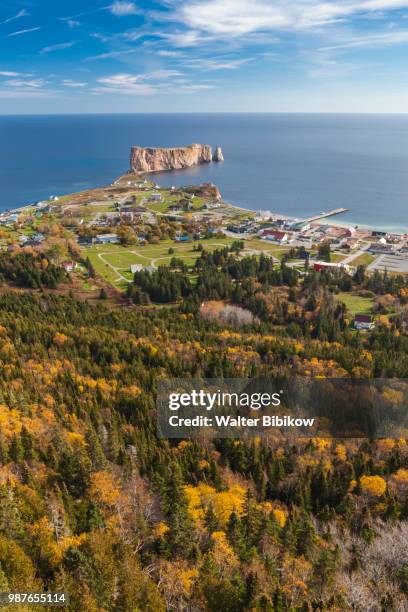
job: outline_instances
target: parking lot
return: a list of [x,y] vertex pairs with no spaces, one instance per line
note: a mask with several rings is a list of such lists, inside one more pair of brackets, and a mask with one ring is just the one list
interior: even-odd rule
[[377,270],[382,271],[386,270],[390,272],[404,274],[408,274],[408,254],[405,253],[400,255],[395,255],[385,254],[381,255],[372,263],[366,268],[370,271],[374,271]]

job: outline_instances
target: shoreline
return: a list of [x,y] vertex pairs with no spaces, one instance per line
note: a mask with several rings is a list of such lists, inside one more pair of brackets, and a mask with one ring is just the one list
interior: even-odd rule
[[[336,220],[331,216],[321,220],[322,224],[338,227],[353,227],[365,231],[375,231],[404,236],[408,234],[408,227],[398,226],[391,226],[387,227],[380,225],[361,224],[349,220],[339,221],[336,215]],[[228,202],[222,199],[222,205],[226,206],[244,214],[248,214],[255,216],[260,212],[269,213],[272,219],[281,219],[293,223],[298,223],[307,221],[309,217],[305,216],[297,217],[265,209],[261,210],[253,210],[246,207],[234,203]],[[135,177],[135,179],[154,174],[160,175],[163,171],[132,173],[128,171],[110,183],[102,186],[99,185],[82,190],[64,193],[57,197],[61,198],[73,196],[79,193],[118,186],[121,180],[131,176]],[[44,203],[48,204],[57,203],[49,197],[30,204],[24,204],[0,212],[0,218],[6,215],[18,213],[37,208],[40,203]],[[159,185],[159,188],[166,189],[170,187]],[[349,208],[346,213],[350,212]]]

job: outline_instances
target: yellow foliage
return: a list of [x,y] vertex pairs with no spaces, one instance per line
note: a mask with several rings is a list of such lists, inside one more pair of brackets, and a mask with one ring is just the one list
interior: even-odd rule
[[230,515],[234,510],[237,514],[241,514],[245,495],[245,490],[237,484],[224,491],[218,492],[211,486],[201,483],[195,487],[190,485],[184,488],[188,501],[189,512],[194,521],[199,521],[204,518],[206,509],[211,505],[219,521],[224,525],[228,522]]
[[313,438],[312,441],[315,447],[320,451],[324,451],[328,449],[330,445],[330,440],[321,438]]
[[282,510],[278,508],[274,508],[273,511],[275,518],[281,528],[285,526],[287,518],[286,513]]
[[62,346],[67,342],[69,338],[64,334],[62,333],[56,332],[53,339],[54,343],[58,346]]
[[159,522],[155,529],[155,536],[159,538],[164,536],[169,530],[169,529],[168,525],[164,522]]
[[111,473],[104,471],[99,471],[91,475],[91,482],[90,493],[98,502],[108,506],[114,505],[118,499],[120,494],[115,485],[114,478]]
[[341,461],[346,461],[347,457],[347,452],[345,446],[342,444],[338,444],[335,450],[337,459],[338,459]]
[[87,444],[83,435],[83,434],[75,432],[69,431],[67,431],[66,434],[67,439],[70,444],[74,445],[78,444],[82,446],[86,446]]
[[377,497],[381,496],[385,493],[387,486],[386,481],[380,476],[362,476],[360,479],[360,484],[363,492]]
[[180,572],[180,578],[183,589],[187,596],[189,596],[191,592],[191,590],[192,584],[199,574],[198,570],[194,568]]

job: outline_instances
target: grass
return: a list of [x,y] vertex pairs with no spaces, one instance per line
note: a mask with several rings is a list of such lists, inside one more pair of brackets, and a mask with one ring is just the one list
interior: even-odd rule
[[373,303],[373,299],[368,297],[363,297],[350,293],[339,293],[336,297],[339,301],[343,302],[346,306],[348,311],[354,316],[358,313],[363,314],[368,314],[372,312]]
[[330,258],[332,263],[338,263],[344,260],[344,259],[348,256],[343,254],[337,253],[333,253],[332,251]]
[[[213,240],[193,241],[186,243],[177,243],[169,240],[155,244],[122,246],[117,244],[95,245],[89,248],[85,246],[83,250],[84,256],[89,258],[96,272],[102,276],[107,282],[117,288],[126,287],[126,280],[131,281],[130,265],[140,263],[144,265],[170,265],[171,257],[180,257],[188,266],[193,266],[196,260],[200,256],[200,252],[192,249],[200,243],[205,249],[210,252],[231,244],[233,240],[229,238],[218,238]],[[175,251],[171,254],[167,253],[170,247]]]
[[118,252],[113,252],[106,254],[102,255],[104,260],[112,265],[116,268],[121,269],[129,269],[132,264],[140,264],[147,265],[151,262],[148,258],[132,252],[125,250]]
[[366,266],[373,262],[375,259],[375,257],[369,253],[362,253],[361,255],[351,261],[351,265],[356,266],[360,265],[364,265]]
[[290,250],[290,246],[286,247],[282,247],[281,245],[270,243],[267,241],[259,239],[253,239],[251,240],[245,240],[245,249],[251,249],[264,252],[264,253],[272,255],[278,259],[282,259],[283,255],[289,250]]

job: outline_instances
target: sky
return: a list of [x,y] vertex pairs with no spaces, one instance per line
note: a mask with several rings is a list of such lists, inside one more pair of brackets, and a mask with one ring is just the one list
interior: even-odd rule
[[156,112],[334,112],[403,113],[408,111],[408,0],[202,0],[114,1],[108,5],[101,0],[0,0],[0,114]]

